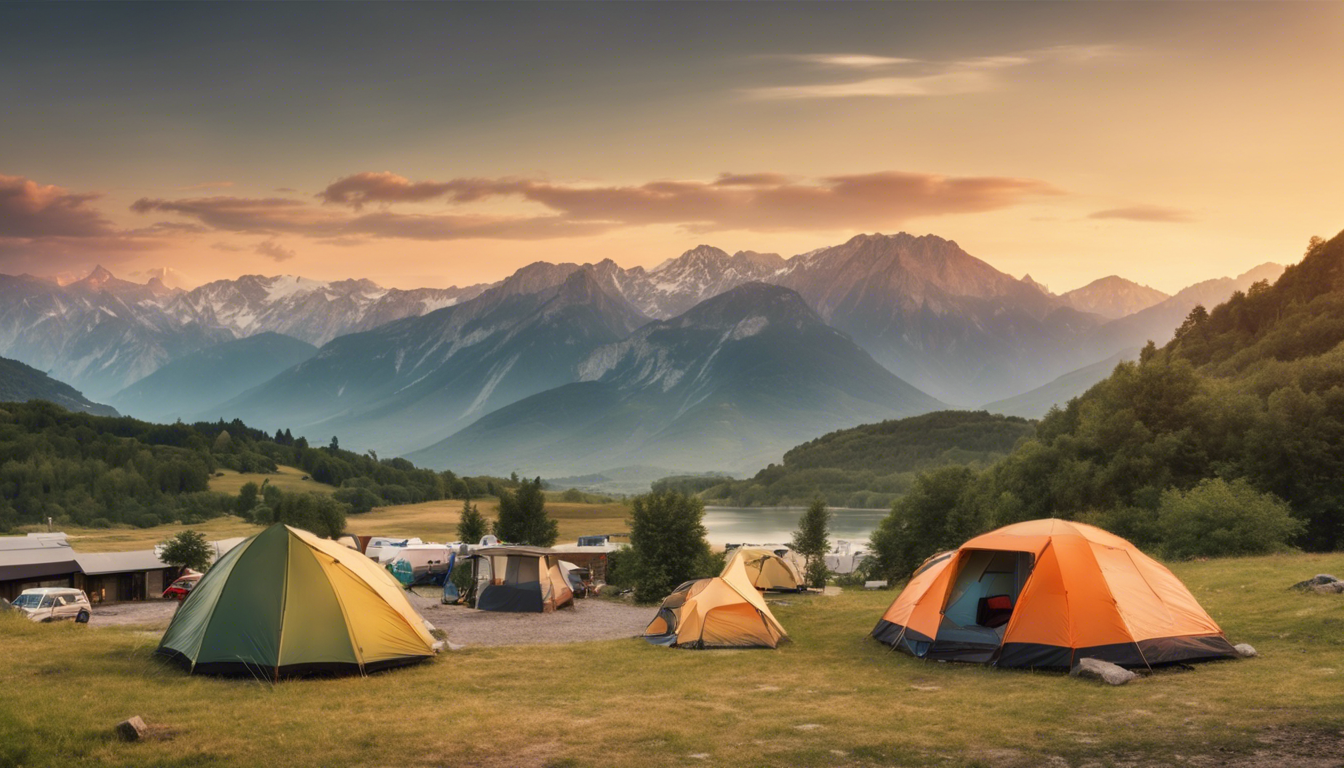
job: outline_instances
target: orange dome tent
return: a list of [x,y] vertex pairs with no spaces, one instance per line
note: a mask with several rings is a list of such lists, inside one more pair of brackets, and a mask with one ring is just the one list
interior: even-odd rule
[[1145,666],[1236,656],[1220,628],[1169,570],[1123,539],[1092,526],[1050,518],[1016,524],[970,539],[958,549],[930,557],[916,572],[871,633],[881,642],[921,658],[986,663],[1006,667],[1071,667],[1078,659],[1090,657],[1125,666]]

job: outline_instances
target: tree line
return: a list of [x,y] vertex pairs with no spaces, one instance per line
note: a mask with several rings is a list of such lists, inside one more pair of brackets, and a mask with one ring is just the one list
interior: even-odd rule
[[1175,558],[1264,553],[1291,546],[1313,551],[1333,551],[1344,545],[1344,362],[1344,234],[1327,241],[1314,237],[1301,264],[1290,267],[1274,285],[1261,282],[1211,311],[1196,306],[1165,348],[1149,343],[1137,362],[1119,364],[1110,377],[1042,419],[1035,433],[1003,459],[987,469],[951,466],[920,474],[873,536],[874,571],[891,579],[905,578],[927,555],[956,546],[973,535],[1014,522],[1051,517],[1091,522],[1143,546]]

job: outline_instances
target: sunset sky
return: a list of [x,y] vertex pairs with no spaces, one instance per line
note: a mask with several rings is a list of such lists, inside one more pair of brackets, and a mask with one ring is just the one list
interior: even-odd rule
[[391,287],[445,286],[495,280],[536,259],[653,266],[700,243],[793,255],[867,232],[936,233],[1016,277],[1026,272],[1058,292],[1116,273],[1166,291],[1269,261],[1295,261],[1310,237],[1344,229],[1344,3],[1313,4],[544,4],[2,4],[0,15],[0,273],[77,274],[100,262],[122,277],[143,280],[152,268],[171,267],[192,284],[249,273],[368,278]]

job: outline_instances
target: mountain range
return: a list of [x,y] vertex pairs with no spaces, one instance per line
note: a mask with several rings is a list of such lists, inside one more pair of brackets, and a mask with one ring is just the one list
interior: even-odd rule
[[579,474],[637,464],[687,471],[756,469],[795,444],[835,429],[947,407],[979,407],[1030,415],[1079,393],[1149,339],[1164,343],[1197,302],[1209,307],[1283,269],[1268,263],[1238,277],[1208,280],[1170,296],[1114,275],[1058,296],[1027,276],[1017,280],[941,237],[861,234],[839,245],[790,257],[700,245],[652,269],[621,267],[610,259],[593,264],[536,262],[497,283],[445,289],[385,289],[367,280],[316,281],[294,276],[244,276],[183,291],[155,277],[143,285],[118,279],[102,268],[66,286],[31,276],[0,276],[0,350],[135,416],[163,420],[237,418],[264,429],[286,428],[323,442],[338,434],[344,445],[415,457],[431,465],[487,471],[550,469]]

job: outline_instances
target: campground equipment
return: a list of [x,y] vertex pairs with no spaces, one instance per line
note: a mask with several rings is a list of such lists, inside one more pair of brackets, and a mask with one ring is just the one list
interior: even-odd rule
[[589,590],[587,585],[590,574],[589,569],[581,567],[569,561],[561,560],[558,562],[561,572],[572,592],[576,598],[586,598]]
[[421,539],[413,537],[409,538],[402,537],[400,538],[376,536],[369,539],[364,552],[369,558],[381,564],[389,563],[396,558],[399,553],[400,548],[412,545],[417,545],[425,543]]
[[745,546],[741,546],[731,551],[724,572],[736,561],[741,561],[748,579],[756,589],[764,591],[783,591],[796,592],[805,591],[806,585],[802,576],[792,562],[773,552]]
[[20,609],[33,622],[48,622],[71,618],[77,623],[84,624],[88,622],[91,616],[91,607],[88,597],[83,590],[70,588],[49,587],[24,590],[12,603],[13,607]]
[[1127,541],[1095,527],[1055,518],[1013,524],[971,539],[956,550],[935,555],[923,563],[871,633],[878,641],[923,659],[985,663],[1000,667],[1067,668],[1086,657],[1129,667],[1148,667],[1182,662],[1235,657],[1235,652],[1218,626],[1175,575]]
[[787,634],[772,614],[761,595],[752,584],[742,560],[735,558],[729,562],[720,576],[687,582],[681,585],[665,599],[643,636],[651,644],[682,648],[777,647],[779,643],[788,639]]
[[387,564],[387,568],[400,584],[405,587],[427,584],[441,585],[451,570],[456,546],[437,544],[416,544],[398,548],[396,557]]
[[282,524],[275,524],[227,552],[201,579],[174,616],[156,652],[181,663],[192,673],[257,676],[271,679],[312,674],[358,674],[422,661],[435,654],[435,642],[391,574],[363,555],[340,544]]
[[480,610],[508,612],[549,612],[573,604],[573,593],[559,567],[557,557],[547,549],[521,546],[497,546],[477,549],[471,555],[473,570],[473,589],[474,607]]

